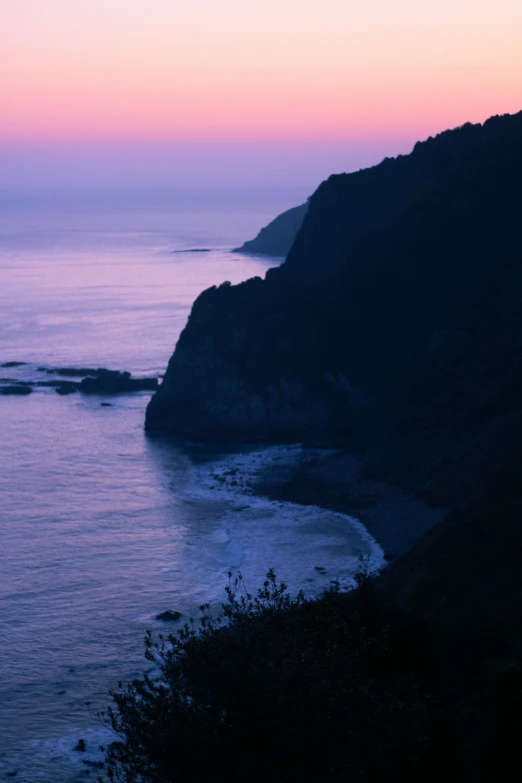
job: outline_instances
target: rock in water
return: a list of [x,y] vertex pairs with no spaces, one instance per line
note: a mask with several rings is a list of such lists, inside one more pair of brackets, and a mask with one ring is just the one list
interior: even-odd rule
[[63,396],[76,393],[78,392],[78,386],[73,382],[62,381],[57,383],[55,389],[56,393]]
[[166,610],[166,611],[159,613],[156,617],[157,620],[168,622],[174,622],[179,620],[182,616],[179,611]]
[[[58,395],[66,395],[81,392],[87,394],[112,394],[129,393],[141,391],[155,391],[158,387],[158,379],[154,377],[144,378],[133,378],[129,372],[124,372],[109,370],[102,368],[95,369],[89,368],[50,368],[40,367],[37,371],[83,379],[81,381],[64,379],[44,381],[17,381],[13,379],[3,379],[4,385],[0,385],[0,394],[7,395],[28,395],[33,391],[32,387],[53,387]],[[22,362],[10,362],[3,366],[18,366]]]
[[32,388],[27,385],[14,385],[8,386],[0,387],[0,394],[5,395],[24,395],[26,396],[32,393]]
[[152,391],[156,390],[158,386],[158,382],[157,378],[132,378],[130,372],[123,372],[107,370],[98,370],[95,377],[86,377],[79,383],[77,387],[80,392],[88,394],[111,394],[140,391]]

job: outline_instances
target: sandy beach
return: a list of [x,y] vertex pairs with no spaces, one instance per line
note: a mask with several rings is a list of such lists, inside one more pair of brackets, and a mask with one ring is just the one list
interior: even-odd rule
[[254,487],[255,492],[271,499],[292,502],[304,505],[315,505],[357,517],[381,546],[390,561],[403,555],[413,547],[427,531],[444,519],[447,510],[430,506],[425,502],[401,489],[380,481],[362,477],[362,459],[355,454],[344,451],[320,451],[311,449],[303,452],[302,459],[295,465],[280,466],[268,465],[262,470]]

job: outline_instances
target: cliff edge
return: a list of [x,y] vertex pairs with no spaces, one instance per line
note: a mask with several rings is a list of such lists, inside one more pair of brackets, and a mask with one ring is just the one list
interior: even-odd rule
[[355,173],[331,176],[314,194],[285,264],[238,286],[223,285],[203,292],[196,301],[159,389],[147,408],[146,429],[195,438],[232,441],[298,441],[365,450],[369,468],[401,483],[410,483],[446,502],[464,491],[474,494],[492,471],[504,470],[521,451],[522,411],[519,400],[522,389],[522,113],[492,118],[482,125],[468,124],[415,145],[412,153]]

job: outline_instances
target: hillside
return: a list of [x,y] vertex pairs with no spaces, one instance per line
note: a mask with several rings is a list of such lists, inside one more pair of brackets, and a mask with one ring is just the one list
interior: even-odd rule
[[305,204],[290,209],[279,215],[265,227],[261,229],[257,236],[252,240],[247,241],[240,247],[232,251],[238,253],[262,255],[277,257],[285,257],[290,249],[301,226],[309,204]]
[[312,196],[306,218],[284,265],[238,286],[225,285],[207,290],[197,298],[162,385],[147,409],[146,429],[205,439],[237,441],[303,441],[365,450],[371,468],[395,482],[406,483],[436,495],[439,502],[454,502],[464,490],[467,497],[481,491],[483,482],[518,456],[522,422],[519,399],[522,383],[521,262],[522,232],[522,114],[492,118],[483,125],[467,125],[416,145],[412,153],[357,173],[330,177]]
[[[492,118],[482,125],[467,125],[416,145],[412,153],[357,173],[332,177],[317,189],[285,264],[239,286],[224,285],[201,293],[169,364],[164,382],[147,407],[147,430],[225,441],[300,441],[342,448],[319,465],[303,463],[291,477],[260,489],[279,499],[323,505],[365,517],[364,490],[383,480],[450,512],[381,574],[378,583],[384,605],[423,619],[435,629],[430,648],[440,668],[434,695],[443,697],[450,735],[441,740],[439,760],[451,768],[434,779],[517,781],[522,698],[522,524],[522,114]],[[353,475],[353,452],[358,452],[358,476]]]

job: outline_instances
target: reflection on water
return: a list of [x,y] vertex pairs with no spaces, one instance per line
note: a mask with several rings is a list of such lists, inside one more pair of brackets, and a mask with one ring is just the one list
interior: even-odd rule
[[[0,673],[0,776],[17,771],[17,779],[43,783],[84,779],[84,771],[73,749],[80,735],[87,740],[89,756],[104,737],[91,712],[106,705],[108,685],[143,671],[143,636],[146,628],[163,629],[155,614],[169,608],[190,616],[202,602],[222,600],[228,569],[241,568],[249,586],[255,587],[270,565],[293,587],[314,592],[333,578],[349,579],[359,552],[378,555],[365,531],[337,513],[268,502],[250,495],[250,478],[265,460],[298,458],[298,450],[246,450],[217,453],[203,447],[145,438],[143,423],[148,394],[113,397],[58,396],[52,389],[39,389],[26,398],[0,396]],[[7,372],[21,378],[38,377],[38,366],[103,366],[145,374],[162,373],[196,294],[210,284],[263,274],[272,261],[230,255],[225,249],[256,232],[225,236],[234,217],[208,205],[200,216],[162,212],[146,219],[136,210],[114,210],[103,218],[69,213],[60,227],[60,210],[24,216],[24,211],[4,208],[0,220],[0,363],[16,359],[30,364]],[[278,211],[273,203],[266,215],[259,205],[248,214],[257,229]],[[169,254],[166,249],[212,246],[213,251],[205,254]],[[246,221],[247,207],[243,200],[236,208]]]

